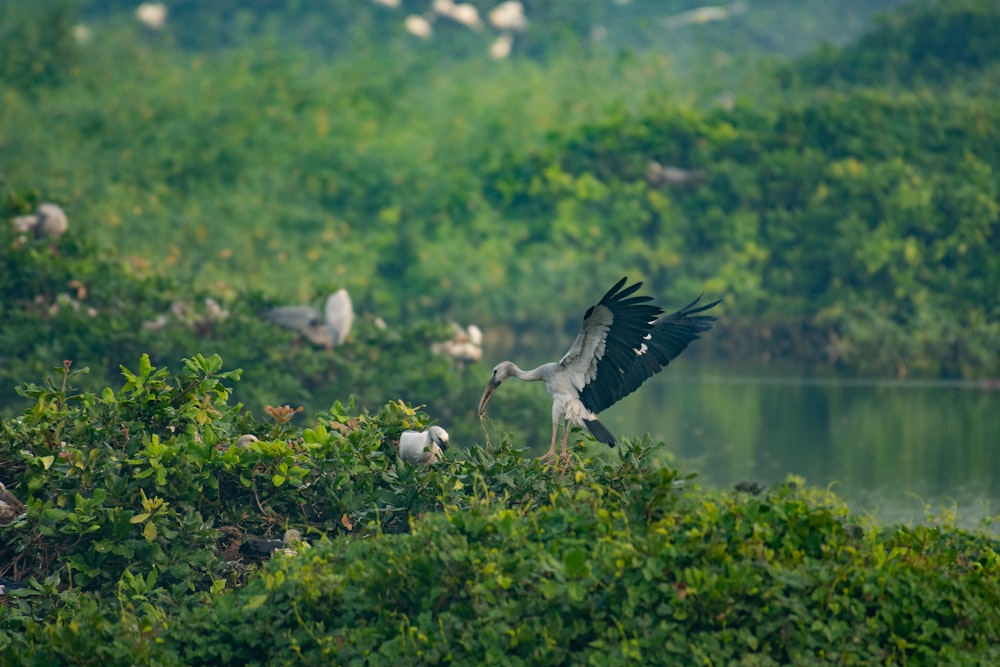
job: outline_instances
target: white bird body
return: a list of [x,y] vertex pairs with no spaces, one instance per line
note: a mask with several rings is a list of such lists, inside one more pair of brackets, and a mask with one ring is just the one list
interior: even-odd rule
[[551,446],[544,458],[554,457],[559,422],[565,423],[561,452],[565,457],[569,423],[585,427],[600,441],[612,446],[616,445],[614,435],[597,419],[597,414],[637,389],[644,381],[664,368],[703,332],[711,329],[716,318],[697,314],[714,307],[719,301],[695,308],[698,299],[677,312],[661,317],[662,309],[649,303],[651,297],[632,297],[642,283],[625,287],[628,278],[621,278],[597,304],[586,311],[580,331],[570,349],[559,362],[544,364],[532,370],[524,371],[511,361],[503,361],[495,367],[480,402],[479,413],[482,417],[495,390],[506,378],[513,376],[525,381],[544,381],[553,401]]
[[496,28],[500,30],[504,30],[523,31],[527,26],[528,20],[524,13],[524,8],[522,3],[516,0],[508,0],[498,5],[491,10],[488,15],[489,22]]
[[400,437],[399,448],[399,457],[412,465],[426,465],[440,460],[444,450],[449,447],[449,435],[441,426],[431,426],[428,430],[421,432],[410,430],[403,431]]
[[280,326],[299,333],[315,345],[330,348],[341,345],[345,342],[352,328],[354,317],[353,305],[348,292],[342,287],[327,298],[323,313],[310,306],[284,306],[271,309],[260,314],[262,318]]
[[346,289],[341,288],[329,296],[326,301],[324,311],[325,322],[330,331],[333,345],[338,346],[344,344],[351,330],[354,319],[354,313],[352,301]]

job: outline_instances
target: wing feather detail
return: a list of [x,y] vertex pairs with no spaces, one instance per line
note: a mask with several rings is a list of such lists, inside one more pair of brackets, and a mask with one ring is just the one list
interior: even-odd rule
[[637,356],[635,350],[640,348],[645,337],[651,330],[655,319],[662,313],[662,309],[649,303],[653,298],[646,296],[631,296],[642,286],[641,281],[626,287],[627,277],[617,282],[598,303],[586,311],[581,328],[574,343],[559,364],[567,370],[586,407],[595,412],[585,397],[589,394],[599,393],[612,403],[616,400],[609,397],[624,390],[625,372],[634,363]]
[[623,278],[605,294],[598,304],[587,311],[580,331],[572,347],[559,363],[568,370],[585,408],[596,414],[607,408],[634,391],[649,378],[664,368],[702,333],[711,329],[716,317],[699,314],[716,306],[720,301],[698,306],[700,297],[682,309],[660,318],[663,309],[649,303],[650,297],[632,297],[642,284],[636,283],[623,289],[627,279]]

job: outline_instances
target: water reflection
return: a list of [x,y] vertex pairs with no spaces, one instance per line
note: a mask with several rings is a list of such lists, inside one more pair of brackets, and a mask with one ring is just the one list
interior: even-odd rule
[[773,484],[791,474],[803,476],[810,485],[831,487],[856,510],[870,512],[882,523],[925,521],[927,504],[939,516],[943,507],[957,506],[959,524],[970,527],[989,514],[1000,514],[1000,392],[983,390],[975,383],[948,383],[758,377],[716,373],[695,375],[676,372],[656,377],[635,394],[601,416],[615,434],[651,434],[655,440],[663,440],[681,468],[698,472],[702,486],[726,487],[745,479]]

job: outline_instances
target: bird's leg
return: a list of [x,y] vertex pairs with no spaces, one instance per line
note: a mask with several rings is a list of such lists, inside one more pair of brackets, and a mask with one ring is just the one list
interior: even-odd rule
[[565,463],[569,460],[570,456],[567,450],[568,436],[570,429],[569,424],[567,421],[564,425],[563,439],[562,437],[560,458],[561,462]]
[[552,434],[550,448],[547,453],[540,457],[540,460],[545,461],[555,458],[556,436],[557,438],[558,421],[554,421],[553,424]]

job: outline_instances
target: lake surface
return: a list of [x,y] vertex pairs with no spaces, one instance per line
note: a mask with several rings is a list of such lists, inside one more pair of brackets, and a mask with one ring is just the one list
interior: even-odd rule
[[688,368],[671,369],[651,380],[637,392],[602,414],[602,420],[617,435],[639,435],[649,432],[656,442],[662,440],[673,464],[683,471],[698,473],[697,483],[709,487],[729,487],[745,479],[771,485],[795,474],[812,486],[829,487],[857,511],[871,513],[880,523],[925,522],[957,510],[957,523],[969,528],[986,516],[1000,515],[1000,390],[986,391],[973,383],[963,383],[756,376]]

